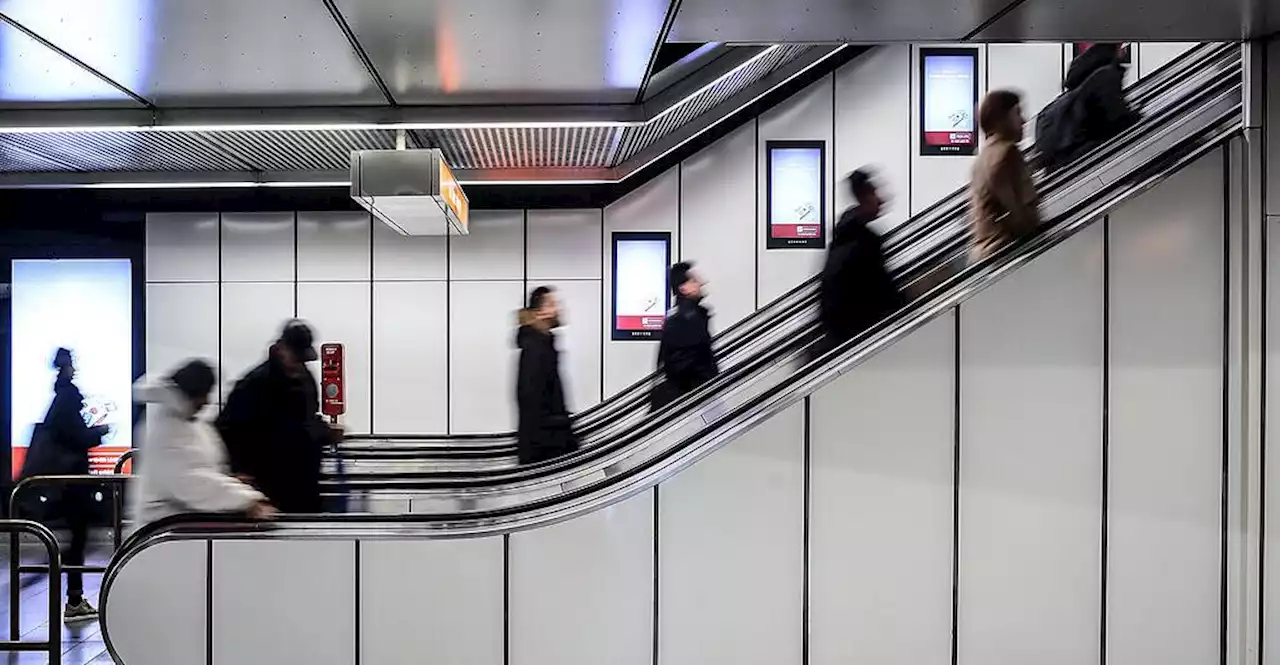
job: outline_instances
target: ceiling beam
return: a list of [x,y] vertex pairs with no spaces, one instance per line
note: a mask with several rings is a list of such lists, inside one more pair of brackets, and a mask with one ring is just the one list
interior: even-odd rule
[[633,103],[639,104],[643,101],[650,81],[653,75],[661,48],[665,44],[679,12],[683,0],[670,0],[664,21],[658,33],[643,77]]
[[358,39],[354,32],[336,4],[334,0],[323,0],[323,3],[329,12],[330,16],[347,40],[360,61],[388,104],[394,107],[397,103],[385,81]]

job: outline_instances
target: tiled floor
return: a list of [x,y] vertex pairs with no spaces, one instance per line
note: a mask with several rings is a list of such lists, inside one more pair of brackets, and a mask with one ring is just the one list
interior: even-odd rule
[[[67,626],[58,616],[56,627],[61,637],[63,655],[61,662],[65,665],[107,665],[115,663],[106,650],[97,620]],[[41,641],[47,639],[49,625],[47,577],[36,574],[22,575],[19,613],[20,639],[27,641]],[[0,665],[35,665],[49,662],[48,653],[42,652],[0,652]],[[9,593],[7,572],[3,572],[0,583],[0,639],[8,639]],[[86,595],[96,608],[101,575],[85,575]],[[104,564],[106,555],[104,551],[97,556],[91,556],[92,564]],[[3,556],[0,560],[0,571],[7,571],[8,558]],[[24,556],[24,562],[36,562],[36,557]]]

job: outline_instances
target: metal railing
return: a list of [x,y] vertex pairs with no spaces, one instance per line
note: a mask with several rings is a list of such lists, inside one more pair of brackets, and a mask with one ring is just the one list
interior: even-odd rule
[[[60,665],[62,652],[59,626],[61,619],[61,579],[62,569],[58,543],[53,533],[45,526],[37,522],[19,519],[0,519],[0,532],[9,534],[11,547],[9,555],[9,638],[0,642],[0,651],[16,652],[25,651],[47,651],[50,665]],[[44,641],[22,641],[21,636],[20,540],[22,532],[32,535],[43,544],[47,552],[49,564],[43,568],[48,574],[48,625],[47,636]]]
[[[10,495],[8,507],[10,517],[17,519],[21,517],[20,499],[23,491],[36,486],[54,486],[105,485],[111,493],[111,518],[112,550],[118,549],[123,540],[123,514],[122,491],[126,483],[131,476],[122,474],[104,474],[98,475],[86,474],[84,475],[55,475],[33,476],[22,479],[14,487]],[[73,570],[85,573],[102,574],[107,569],[103,566],[72,565],[63,567],[64,571]],[[49,567],[40,565],[22,565],[19,572],[45,572]]]

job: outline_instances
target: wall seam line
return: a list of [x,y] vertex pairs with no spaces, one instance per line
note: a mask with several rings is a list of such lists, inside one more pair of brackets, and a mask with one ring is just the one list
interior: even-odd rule
[[1100,665],[1107,665],[1109,577],[1109,509],[1110,457],[1111,317],[1111,250],[1110,216],[1106,214],[1103,218],[1103,283],[1102,306],[1103,332],[1101,452],[1101,485],[1100,564],[1100,598],[1099,659]]
[[811,409],[812,396],[806,396],[803,402],[804,406],[803,411],[804,424],[803,437],[802,536],[802,613],[801,626],[802,630],[801,665],[809,665],[811,656],[810,647],[811,615],[811,572],[810,568],[811,546]]
[[213,665],[214,661],[214,609],[213,605],[214,593],[214,541],[210,538],[206,543],[206,654],[206,665]]
[[361,541],[357,538],[353,543],[353,557],[355,570],[354,581],[354,605],[353,609],[354,621],[354,634],[353,638],[354,648],[354,665],[360,665],[361,661],[362,595]]
[[503,534],[503,665],[509,665],[511,650],[510,608],[511,604],[510,545],[511,534]]
[[660,515],[659,492],[660,486],[655,485],[653,489],[653,514],[652,518],[653,540],[653,582],[652,595],[653,599],[652,616],[652,665],[660,665]]
[[1220,617],[1219,636],[1221,665],[1227,665],[1229,632],[1229,584],[1230,454],[1230,395],[1231,373],[1230,351],[1231,337],[1231,243],[1230,214],[1231,189],[1229,148],[1225,147],[1221,149],[1222,161],[1222,271],[1221,330],[1221,439],[1220,444],[1221,466],[1220,491]]
[[954,316],[953,401],[953,523],[952,527],[953,545],[952,559],[951,642],[951,665],[958,665],[959,630],[959,598],[961,515],[960,511],[962,423],[961,367],[961,305],[957,304],[953,311]]

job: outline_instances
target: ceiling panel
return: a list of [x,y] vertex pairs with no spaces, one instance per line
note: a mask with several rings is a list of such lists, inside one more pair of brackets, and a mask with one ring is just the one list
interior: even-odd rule
[[1155,41],[1216,41],[1268,35],[1280,28],[1280,2],[1275,10],[1269,9],[1267,0],[1127,0],[1121,3],[1110,0],[1026,0],[975,36],[984,40],[1021,40],[1070,41],[1074,40]]
[[349,168],[351,151],[359,150],[393,149],[395,145],[395,132],[390,130],[334,130],[242,131],[203,132],[201,136],[210,143],[235,156],[255,169],[271,171],[314,171],[345,170]]
[[3,143],[14,146],[31,153],[44,156],[61,164],[83,171],[231,171],[244,169],[241,163],[202,141],[197,135],[174,132],[118,132],[96,131],[92,132],[47,132],[8,134],[3,136]]
[[123,106],[142,107],[125,94],[9,24],[0,22],[0,108],[25,108],[57,105],[64,108],[68,106]]
[[330,105],[381,104],[385,101],[343,34],[320,0],[0,0],[0,12],[124,86],[161,106],[286,105]]
[[710,42],[717,41],[762,43],[783,42],[879,42],[913,40],[950,40],[959,39],[1003,8],[1009,0],[793,0],[786,2],[775,0],[682,0],[670,37],[674,41]]
[[7,137],[0,137],[0,172],[38,172],[67,171],[71,170],[68,166],[43,158],[20,147],[11,144],[7,141]]
[[417,0],[337,0],[338,7],[399,104],[480,103],[499,100],[511,103],[603,103],[632,101],[644,75],[671,0]]

